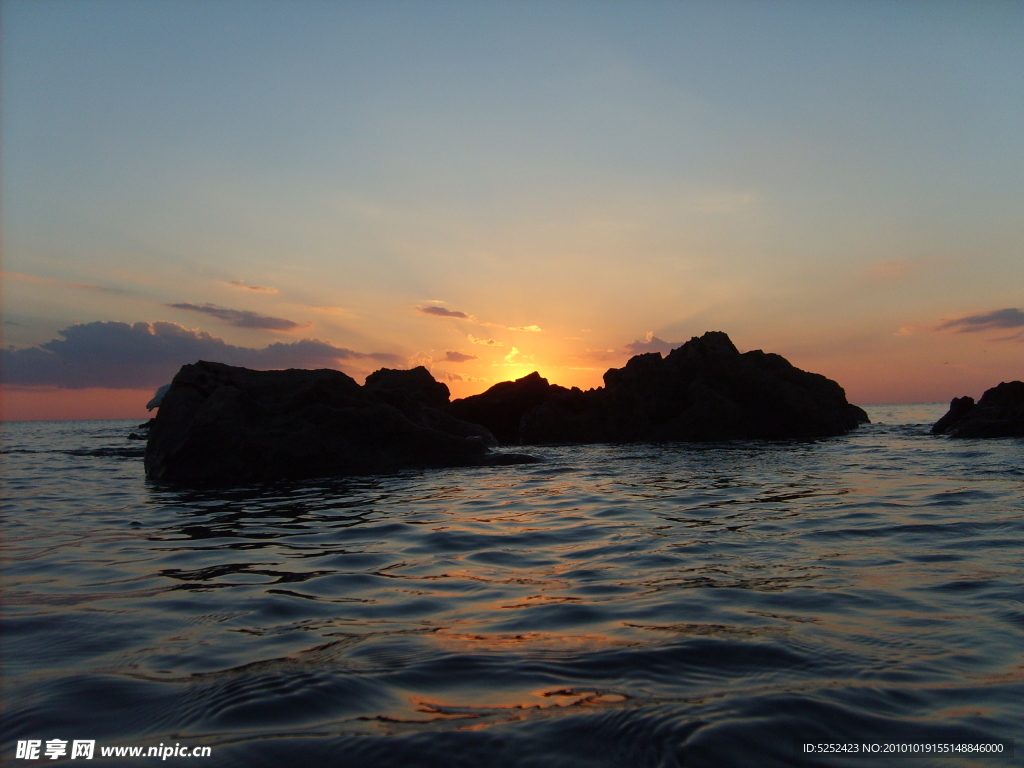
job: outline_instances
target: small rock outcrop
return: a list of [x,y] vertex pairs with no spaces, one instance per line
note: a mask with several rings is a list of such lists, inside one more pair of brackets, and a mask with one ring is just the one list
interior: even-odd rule
[[152,420],[145,453],[145,468],[148,479],[182,483],[242,483],[281,479],[374,473],[412,467],[436,467],[527,462],[531,457],[489,454],[487,444],[496,442],[493,436],[478,425],[464,423],[431,405],[448,403],[447,387],[433,380],[425,369],[378,372],[369,387],[361,387],[347,375],[334,369],[261,371],[202,361],[181,368],[163,397],[157,416]]
[[971,397],[954,398],[951,402],[949,411],[931,427],[931,433],[956,438],[1024,437],[1024,381],[1010,381],[986,390],[977,404]]
[[487,427],[451,414],[441,408],[449,405],[450,391],[444,383],[436,381],[423,365],[409,370],[384,368],[370,374],[365,381],[364,389],[378,399],[396,408],[415,423],[456,436],[477,438],[489,447],[497,446],[500,442]]
[[824,376],[797,369],[782,357],[757,350],[741,354],[724,332],[708,332],[685,343],[664,357],[657,352],[634,356],[623,368],[606,371],[603,388],[585,391],[552,385],[535,373],[514,382],[503,382],[481,394],[453,402],[447,409],[453,416],[486,425],[503,444],[529,444],[655,441],[710,441],[740,439],[812,439],[843,434],[868,421],[865,411],[847,402],[844,389]]
[[551,384],[534,371],[527,376],[512,382],[502,382],[493,386],[483,393],[455,401],[447,409],[448,413],[459,419],[483,425],[492,432],[501,444],[521,444],[520,433],[521,422],[525,414],[543,403],[549,396]]
[[407,370],[382,368],[367,377],[364,386],[366,390],[386,399],[398,402],[412,401],[428,407],[439,408],[448,404],[450,399],[450,391],[444,383],[436,381],[423,365]]

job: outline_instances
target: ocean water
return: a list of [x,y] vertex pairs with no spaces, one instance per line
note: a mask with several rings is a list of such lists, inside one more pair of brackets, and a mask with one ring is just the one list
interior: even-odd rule
[[927,434],[944,405],[868,407],[873,423],[847,436],[813,442],[546,447],[528,450],[546,460],[536,465],[405,472],[388,476],[187,492],[144,481],[141,443],[124,439],[134,424],[120,421],[9,423],[3,425],[3,720],[0,759],[15,765],[18,740],[95,740],[95,765],[153,765],[156,758],[102,758],[101,746],[210,746],[209,759],[168,757],[165,762],[225,766],[563,767],[905,765],[905,757],[806,756],[799,744],[1003,744],[1002,757],[951,751],[914,760],[909,765],[1018,765],[1024,721],[1024,440],[952,441]]

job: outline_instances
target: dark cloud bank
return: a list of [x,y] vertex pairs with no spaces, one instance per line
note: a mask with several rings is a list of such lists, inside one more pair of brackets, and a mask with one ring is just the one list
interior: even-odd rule
[[258,369],[337,367],[339,360],[369,360],[392,365],[403,363],[403,358],[385,353],[362,353],[310,338],[288,343],[274,343],[262,349],[235,346],[205,332],[187,329],[174,323],[162,322],[128,324],[119,322],[93,322],[74,325],[59,332],[61,337],[37,346],[18,350],[0,350],[0,377],[5,385],[47,385],[73,389],[91,387],[126,389],[155,387],[169,382],[181,365],[202,359]]

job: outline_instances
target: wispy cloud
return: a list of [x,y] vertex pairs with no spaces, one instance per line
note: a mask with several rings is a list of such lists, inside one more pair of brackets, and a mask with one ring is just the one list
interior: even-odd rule
[[509,353],[504,356],[505,363],[495,365],[508,365],[506,364],[517,365],[535,362],[535,355],[522,353],[516,347],[512,347]]
[[199,305],[188,303],[167,304],[166,306],[173,308],[201,313],[211,316],[236,327],[286,332],[293,331],[297,329],[310,327],[312,322],[301,324],[288,319],[269,316],[249,311],[232,309],[210,304]]
[[938,326],[939,330],[953,329],[959,332],[976,332],[988,330],[1017,328],[1024,327],[1024,312],[1016,308],[1008,308],[984,313],[980,313],[952,319],[945,321]]
[[504,346],[503,343],[492,338],[484,339],[476,337],[470,334],[468,337],[469,341],[474,344],[498,347]]
[[459,351],[446,351],[445,361],[459,363],[468,361],[478,359],[478,356],[470,354],[463,353]]
[[665,354],[679,346],[684,342],[667,342],[655,336],[653,332],[648,332],[643,340],[636,340],[625,345],[625,349],[633,355],[654,352]]
[[454,310],[450,310],[440,306],[426,306],[418,305],[413,308],[422,314],[438,317],[444,317],[471,321],[475,320],[472,316],[460,311]]
[[161,385],[168,382],[183,364],[206,360],[259,369],[338,367],[342,361],[372,360],[380,363],[401,364],[402,358],[388,353],[363,353],[312,338],[287,343],[278,342],[261,349],[235,346],[207,333],[167,322],[139,322],[132,325],[120,322],[93,322],[71,326],[59,332],[60,337],[40,345],[17,350],[0,350],[0,366],[5,384],[26,386],[45,385],[74,389],[92,387],[135,389]]
[[486,382],[490,379],[471,376],[464,374],[449,372],[437,372],[435,375],[442,380],[453,382],[455,381],[470,382]]
[[429,370],[432,369],[433,363],[433,359],[430,354],[423,352],[418,352],[407,359],[407,364],[409,368],[413,368],[423,366]]
[[73,288],[97,292],[122,295],[130,293],[123,289],[107,286],[62,280],[12,272],[0,272],[0,276],[6,279],[10,279],[37,284],[68,288]]
[[449,309],[436,305],[441,302],[431,301],[428,306],[418,305],[413,306],[414,311],[424,315],[462,320],[484,327],[489,327],[522,332],[543,332],[538,325],[532,325],[512,327],[501,324],[479,319],[473,315],[462,311]]
[[233,287],[250,291],[271,294],[278,294],[278,289],[272,287],[268,287],[248,284],[244,281],[240,280],[225,281]]

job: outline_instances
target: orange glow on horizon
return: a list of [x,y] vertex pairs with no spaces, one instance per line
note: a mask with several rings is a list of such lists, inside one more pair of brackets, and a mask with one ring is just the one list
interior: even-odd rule
[[101,419],[138,419],[144,421],[155,414],[146,411],[145,404],[153,397],[154,389],[136,390],[93,388],[73,389],[62,389],[51,387],[0,387],[0,421],[78,420]]

